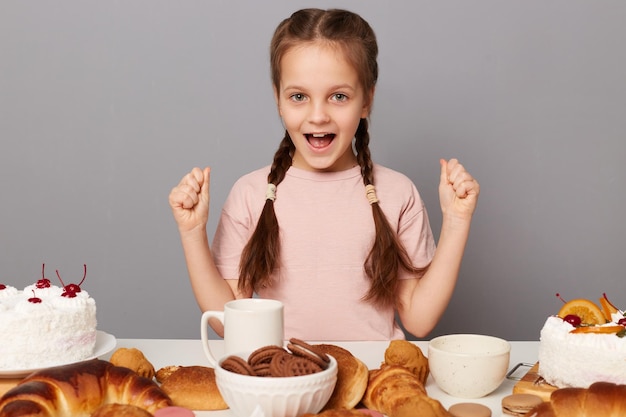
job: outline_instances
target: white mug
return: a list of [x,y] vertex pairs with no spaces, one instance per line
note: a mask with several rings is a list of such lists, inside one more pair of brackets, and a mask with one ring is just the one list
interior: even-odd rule
[[284,307],[281,301],[267,299],[247,298],[229,301],[224,306],[224,311],[207,311],[202,314],[201,323],[201,338],[204,352],[209,362],[213,367],[217,367],[218,361],[210,350],[208,338],[208,321],[212,318],[218,319],[224,325],[224,356],[251,352],[261,347],[271,345],[284,346]]

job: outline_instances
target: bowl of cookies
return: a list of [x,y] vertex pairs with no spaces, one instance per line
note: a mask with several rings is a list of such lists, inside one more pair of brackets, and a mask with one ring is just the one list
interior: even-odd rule
[[279,417],[297,416],[307,413],[317,413],[322,409],[332,395],[337,379],[338,366],[335,358],[301,340],[292,338],[286,346],[266,346],[249,353],[247,352],[222,358],[215,369],[216,384],[225,402],[237,417],[247,417],[260,408],[266,416]]

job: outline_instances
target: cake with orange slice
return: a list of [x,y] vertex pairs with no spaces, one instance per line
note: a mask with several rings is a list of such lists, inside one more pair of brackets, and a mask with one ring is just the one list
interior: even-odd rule
[[556,316],[548,317],[541,331],[538,357],[539,361],[538,373],[550,384],[559,388],[570,387],[588,388],[594,382],[603,381],[621,384],[626,384],[626,319],[623,311],[616,308],[605,295],[599,299],[599,304],[587,299],[575,299],[564,303]]

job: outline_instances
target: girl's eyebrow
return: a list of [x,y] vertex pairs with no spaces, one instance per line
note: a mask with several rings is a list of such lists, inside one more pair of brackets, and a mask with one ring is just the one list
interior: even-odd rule
[[[356,88],[349,84],[345,83],[346,84],[339,84],[332,86],[327,90],[331,91],[348,89],[353,91],[357,89]],[[297,85],[287,85],[281,90],[284,91],[288,91],[292,90],[305,91],[307,90],[307,88]]]

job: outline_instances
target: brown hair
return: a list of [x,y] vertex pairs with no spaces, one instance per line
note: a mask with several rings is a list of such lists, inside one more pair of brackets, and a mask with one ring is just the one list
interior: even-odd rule
[[[326,42],[338,47],[356,70],[370,108],[378,73],[377,57],[378,49],[375,35],[368,23],[355,13],[343,10],[302,9],[281,22],[274,33],[270,49],[271,76],[275,89],[279,91],[281,75],[281,59],[289,49],[304,42]],[[376,237],[371,250],[364,263],[365,272],[371,281],[371,286],[364,299],[382,306],[396,305],[397,276],[400,267],[418,274],[424,269],[414,268],[407,254],[377,202],[371,204],[376,233]],[[255,230],[241,255],[239,289],[243,292],[255,291],[271,285],[271,274],[278,267],[280,250],[279,229],[272,199],[267,199]],[[361,119],[355,135],[355,147],[364,185],[375,184],[369,146],[368,120]],[[267,182],[278,186],[291,165],[295,147],[287,131],[275,154]]]

